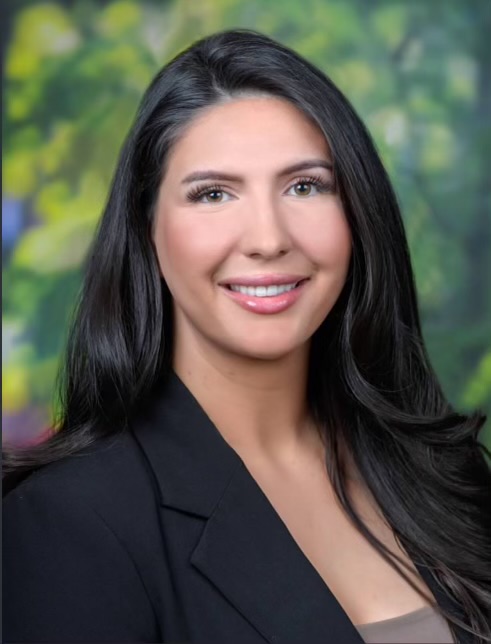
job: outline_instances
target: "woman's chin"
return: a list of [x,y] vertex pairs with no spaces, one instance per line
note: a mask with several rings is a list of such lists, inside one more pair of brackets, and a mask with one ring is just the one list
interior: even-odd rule
[[268,341],[258,341],[254,342],[250,341],[237,343],[233,350],[237,355],[246,358],[258,360],[279,360],[299,350],[302,345],[293,341],[287,342],[272,339]]

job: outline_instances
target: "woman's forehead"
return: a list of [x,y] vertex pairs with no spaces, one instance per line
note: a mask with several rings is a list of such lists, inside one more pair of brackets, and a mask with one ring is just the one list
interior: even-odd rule
[[190,122],[176,142],[170,154],[168,169],[172,167],[178,172],[202,169],[203,165],[211,167],[217,164],[247,168],[277,168],[309,158],[319,158],[330,161],[329,147],[321,130],[303,113],[288,101],[274,97],[243,97],[209,107]]

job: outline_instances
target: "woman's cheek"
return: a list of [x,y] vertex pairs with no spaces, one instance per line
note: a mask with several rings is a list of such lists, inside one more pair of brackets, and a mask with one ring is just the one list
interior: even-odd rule
[[301,231],[301,237],[299,242],[305,253],[313,263],[321,267],[341,267],[348,263],[351,255],[351,247],[352,243],[350,231],[346,223],[342,221],[335,222],[331,222],[322,226],[306,227]]
[[163,244],[163,262],[173,274],[178,272],[177,279],[193,280],[197,278],[207,277],[217,272],[233,250],[234,244],[234,237],[229,227],[219,225],[208,217],[208,221],[193,219],[188,218],[177,223],[169,222],[164,228],[162,236]]

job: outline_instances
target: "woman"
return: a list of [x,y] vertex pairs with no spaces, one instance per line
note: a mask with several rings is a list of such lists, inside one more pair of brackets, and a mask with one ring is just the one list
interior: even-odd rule
[[380,642],[490,642],[491,601],[491,474],[477,439],[484,417],[458,415],[446,401],[430,365],[423,343],[408,250],[396,199],[368,133],[343,95],[319,70],[287,48],[254,31],[236,30],[215,34],[194,44],[163,68],[148,88],[120,158],[109,198],[88,262],[83,290],[69,339],[61,386],[64,404],[58,432],[41,446],[7,454],[7,470],[18,484],[7,496],[4,507],[5,641]]

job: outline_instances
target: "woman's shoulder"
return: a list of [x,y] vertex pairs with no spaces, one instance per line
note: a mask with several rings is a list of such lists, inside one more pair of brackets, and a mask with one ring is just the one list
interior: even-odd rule
[[27,500],[33,505],[48,505],[54,508],[89,507],[101,514],[116,514],[123,507],[139,506],[143,511],[145,505],[144,500],[152,497],[152,481],[146,469],[145,461],[130,431],[98,439],[88,447],[35,470],[4,497],[3,507],[8,516],[9,508]]
[[122,435],[99,441],[87,449],[47,465],[33,473],[5,497],[3,511],[3,582],[6,600],[4,634],[9,641],[29,642],[40,641],[157,641],[158,624],[145,580],[152,579],[155,568],[160,575],[166,575],[165,559],[156,560],[154,553],[159,552],[160,540],[158,514],[150,482],[131,436]]

